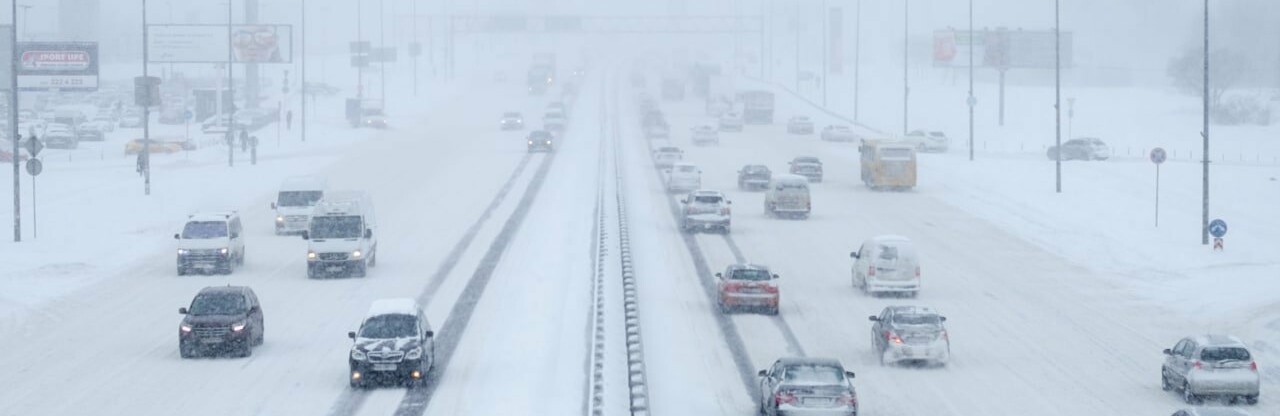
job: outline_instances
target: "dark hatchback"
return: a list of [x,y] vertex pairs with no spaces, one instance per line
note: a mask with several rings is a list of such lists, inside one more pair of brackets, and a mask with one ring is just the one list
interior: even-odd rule
[[231,354],[241,357],[250,356],[252,347],[263,344],[264,332],[262,309],[255,293],[248,287],[235,286],[205,287],[194,298],[189,308],[180,308],[179,313],[186,315],[179,326],[179,350],[182,358],[190,358],[206,354]]

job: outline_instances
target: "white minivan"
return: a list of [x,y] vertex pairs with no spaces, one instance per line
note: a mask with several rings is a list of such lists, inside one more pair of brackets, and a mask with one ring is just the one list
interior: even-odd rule
[[874,294],[883,293],[902,293],[913,297],[917,295],[921,287],[921,273],[917,254],[913,243],[905,237],[889,235],[872,237],[864,242],[858,251],[850,253],[855,262],[852,268],[852,285],[866,293]]
[[302,238],[308,241],[307,264],[307,274],[309,278],[337,275],[364,277],[368,268],[376,266],[377,254],[377,227],[375,211],[371,198],[366,192],[329,192],[317,203],[310,220],[308,230],[302,233]]
[[764,208],[766,214],[775,217],[789,217],[808,218],[811,208],[811,202],[807,177],[791,174],[778,174],[771,176],[765,197]]
[[245,244],[240,216],[232,210],[227,212],[209,212],[193,214],[188,217],[181,232],[173,236],[177,240],[176,261],[178,275],[184,275],[198,272],[209,273],[230,274],[234,267],[243,265],[245,257]]
[[271,207],[275,212],[275,231],[277,235],[292,233],[299,233],[307,230],[310,218],[316,204],[323,198],[326,187],[326,182],[322,177],[306,176],[288,178],[282,184],[277,195],[277,200],[271,203]]
[[695,165],[687,163],[675,163],[666,171],[667,175],[666,187],[669,192],[676,192],[680,193],[693,191],[701,188],[701,170]]

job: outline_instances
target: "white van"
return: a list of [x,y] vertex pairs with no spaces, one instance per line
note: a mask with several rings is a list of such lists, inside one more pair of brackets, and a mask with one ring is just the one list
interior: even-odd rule
[[858,251],[850,253],[855,260],[852,270],[852,285],[869,294],[888,293],[903,293],[913,297],[917,295],[921,287],[920,268],[916,251],[912,242],[905,237],[889,235],[872,237],[864,242]]
[[807,218],[811,209],[811,202],[807,177],[793,174],[778,174],[771,177],[765,197],[764,210],[767,215],[779,217],[786,216],[793,216],[801,218]]
[[317,203],[323,198],[326,187],[324,178],[309,176],[287,178],[282,184],[277,195],[277,200],[271,203],[271,207],[275,212],[275,233],[278,235],[290,233],[299,233],[307,230],[310,217]]
[[179,276],[198,272],[230,274],[234,267],[244,264],[245,246],[241,220],[237,213],[233,211],[211,212],[193,214],[189,216],[181,232],[174,235],[177,245],[177,272]]
[[377,226],[373,203],[369,195],[363,192],[328,192],[315,207],[310,220],[308,230],[302,233],[302,238],[308,240],[307,273],[309,278],[333,275],[351,275],[357,277],[365,276],[367,268],[376,266],[377,246]]

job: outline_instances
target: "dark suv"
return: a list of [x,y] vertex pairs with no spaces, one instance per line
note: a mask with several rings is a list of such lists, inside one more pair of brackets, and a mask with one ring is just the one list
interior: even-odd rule
[[527,138],[527,146],[528,152],[549,152],[554,150],[553,139],[553,135],[547,131],[541,130],[536,130],[531,132],[530,132]]
[[238,286],[205,287],[195,296],[189,308],[179,308],[179,313],[186,315],[179,326],[179,350],[182,358],[190,358],[205,353],[231,353],[241,357],[250,356],[253,346],[261,345],[264,338],[264,332],[262,308],[256,295],[250,288]]
[[354,341],[349,354],[349,374],[351,387],[358,388],[381,382],[392,382],[414,386],[421,385],[434,364],[434,332],[422,309],[413,299],[378,299],[372,305],[358,331],[349,332],[348,336]]

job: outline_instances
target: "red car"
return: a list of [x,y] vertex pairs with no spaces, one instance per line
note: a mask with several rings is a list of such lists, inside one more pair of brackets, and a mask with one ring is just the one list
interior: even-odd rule
[[[11,152],[4,150],[0,150],[0,163],[13,163],[13,157]],[[19,162],[24,162],[28,160],[28,156],[25,154],[19,154]]]
[[767,314],[776,315],[779,311],[779,286],[773,281],[780,277],[776,274],[772,274],[766,266],[750,264],[734,264],[727,267],[725,272],[715,274],[718,279],[719,305],[722,312],[727,313],[741,309],[764,310]]

